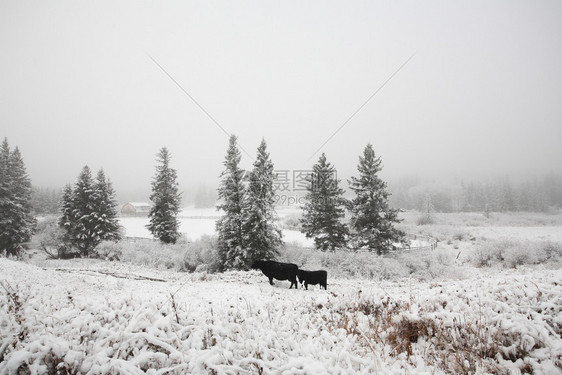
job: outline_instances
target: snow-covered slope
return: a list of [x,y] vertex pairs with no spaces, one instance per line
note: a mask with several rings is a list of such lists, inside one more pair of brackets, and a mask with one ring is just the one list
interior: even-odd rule
[[472,276],[460,281],[417,282],[407,279],[395,282],[352,279],[328,279],[328,290],[288,289],[288,282],[279,282],[271,287],[259,272],[232,272],[214,275],[199,273],[190,274],[155,270],[123,264],[90,260],[69,261],[44,268],[0,258],[0,374],[32,373],[41,374],[57,368],[62,373],[102,374],[109,373],[273,374],[462,373],[516,373],[532,371],[536,374],[562,374],[562,277],[559,270],[524,269],[510,270],[475,270]]

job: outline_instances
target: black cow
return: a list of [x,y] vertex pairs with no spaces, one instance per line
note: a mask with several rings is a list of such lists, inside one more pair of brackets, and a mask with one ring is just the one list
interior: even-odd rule
[[327,272],[323,270],[313,271],[307,271],[298,269],[297,274],[298,278],[301,284],[304,282],[304,286],[308,291],[308,284],[313,285],[320,284],[321,288],[327,289]]
[[260,269],[269,279],[270,284],[273,285],[273,279],[282,280],[287,280],[291,281],[290,290],[294,285],[297,290],[297,273],[298,267],[296,264],[286,263],[282,263],[274,261],[269,260],[267,261],[257,261],[252,264],[251,269]]

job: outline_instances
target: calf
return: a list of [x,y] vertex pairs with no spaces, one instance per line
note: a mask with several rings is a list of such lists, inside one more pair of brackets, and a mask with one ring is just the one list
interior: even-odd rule
[[296,264],[286,263],[282,263],[274,261],[269,260],[267,261],[257,261],[252,264],[251,269],[260,269],[264,275],[268,277],[271,285],[273,285],[273,279],[282,280],[287,280],[291,281],[290,290],[294,285],[297,290],[297,273],[298,267]]
[[308,289],[308,284],[313,285],[320,284],[321,288],[327,289],[327,272],[323,270],[313,271],[307,271],[298,269],[297,274],[298,278],[301,284],[303,283],[307,291]]

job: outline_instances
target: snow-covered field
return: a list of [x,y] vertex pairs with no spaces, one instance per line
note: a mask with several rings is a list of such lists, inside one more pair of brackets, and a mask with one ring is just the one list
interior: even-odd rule
[[[190,240],[196,240],[205,235],[211,235],[215,234],[215,223],[220,214],[215,208],[184,208],[178,216],[180,227],[179,231],[183,234]],[[123,216],[119,218],[120,225],[125,229],[125,236],[139,238],[153,238],[152,234],[145,228],[149,221],[147,217]],[[306,238],[303,234],[298,231],[292,230],[283,230],[284,242],[297,242],[305,246],[313,246],[313,241]],[[296,212],[286,209],[280,211],[280,217],[289,213]]]
[[[505,237],[502,227],[519,227],[530,236],[510,237],[512,247],[526,241],[555,240],[560,221],[536,225],[535,221],[515,226],[513,222],[468,224],[463,220],[444,215],[433,226],[415,227],[404,224],[409,230],[432,235],[439,239],[437,258],[451,251],[453,261],[434,268],[422,278],[398,276],[386,280],[329,276],[327,292],[312,286],[309,291],[289,289],[289,283],[281,281],[270,287],[265,276],[257,271],[210,274],[203,272],[187,273],[132,264],[91,259],[75,260],[43,260],[23,262],[0,258],[0,374],[108,374],[372,374],[470,374],[494,373],[505,374],[562,374],[562,274],[559,261],[521,265],[511,268],[495,259],[489,267],[475,268],[472,255],[497,245],[494,241]],[[413,263],[413,259],[427,259],[414,252],[405,261]],[[447,267],[458,271],[445,272]]]
[[478,273],[465,280],[425,282],[330,279],[328,291],[288,289],[288,282],[278,282],[273,288],[259,272],[234,272],[217,275],[163,272],[117,263],[90,261],[53,262],[52,267],[44,268],[0,258],[3,290],[1,316],[0,374],[30,373],[42,374],[57,369],[62,373],[104,374],[121,373],[268,374],[436,373],[520,373],[553,374],[562,373],[562,277],[559,270],[525,269]]

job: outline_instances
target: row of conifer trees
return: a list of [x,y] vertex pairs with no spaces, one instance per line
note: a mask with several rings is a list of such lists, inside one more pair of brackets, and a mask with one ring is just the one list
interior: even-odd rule
[[[334,168],[323,153],[309,175],[301,226],[307,237],[313,238],[317,248],[325,251],[341,248],[362,248],[382,254],[388,251],[393,245],[402,241],[403,233],[395,228],[398,211],[389,207],[386,183],[379,178],[378,173],[382,169],[381,160],[376,156],[370,143],[359,160],[358,175],[349,181],[349,186],[356,196],[350,200],[345,200]],[[219,263],[226,269],[247,269],[255,260],[276,258],[283,243],[281,231],[277,224],[274,183],[276,179],[273,163],[263,140],[258,148],[252,171],[246,172],[240,166],[241,154],[238,148],[236,136],[231,135],[218,190],[218,208],[224,212],[216,224]],[[118,241],[121,237],[117,215],[117,204],[111,182],[101,169],[94,179],[88,166],[84,166],[74,186],[66,185],[61,202],[61,213],[58,223],[62,231],[62,251],[78,251],[79,256],[88,256],[101,241]],[[11,152],[6,139],[2,146],[0,164],[2,173],[0,183],[1,226],[0,246],[6,253],[15,255],[19,246],[30,239],[35,221],[31,213],[31,184],[18,148]],[[178,190],[177,173],[170,165],[170,153],[163,147],[157,156],[158,165],[152,182],[151,207],[148,228],[155,238],[165,243],[175,243],[180,236],[177,215],[180,209],[181,195]],[[350,220],[344,220],[348,211]]]
[[[399,222],[397,209],[390,208],[388,201],[389,195],[386,184],[378,175],[382,168],[381,158],[375,156],[372,145],[368,144],[358,164],[358,177],[353,177],[349,182],[350,189],[356,194],[350,201],[343,198],[344,191],[340,186],[335,167],[328,162],[323,153],[309,175],[301,222],[302,230],[308,238],[313,238],[317,248],[323,250],[334,250],[340,248],[362,248],[382,254],[387,252],[396,244],[403,242],[404,234],[393,225]],[[219,203],[218,208],[224,210],[224,215],[217,221],[218,247],[221,263],[226,268],[247,269],[255,260],[275,258],[282,243],[281,231],[276,224],[274,181],[275,177],[274,168],[264,140],[258,148],[252,171],[247,175],[240,166],[241,154],[237,146],[235,136],[231,136],[218,191]],[[350,213],[349,223],[345,222],[346,210]]]
[[[61,216],[58,223],[63,230],[62,242],[70,253],[76,248],[81,256],[87,256],[91,255],[96,246],[103,241],[118,241],[122,238],[117,217],[117,204],[111,182],[105,176],[103,170],[99,171],[95,180],[92,177],[89,167],[85,166],[80,174],[74,187],[67,185],[64,191],[61,204]],[[175,243],[180,236],[177,215],[180,209],[181,194],[178,192],[177,173],[169,164],[170,160],[170,152],[163,147],[157,155],[158,163],[155,176],[152,182],[152,192],[150,198],[153,204],[149,213],[150,223],[146,226],[156,239],[166,243]]]

